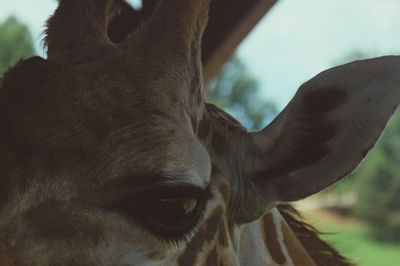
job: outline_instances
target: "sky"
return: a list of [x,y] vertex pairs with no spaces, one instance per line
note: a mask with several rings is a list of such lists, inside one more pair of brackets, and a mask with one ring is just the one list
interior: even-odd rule
[[[400,53],[400,0],[279,0],[275,6],[244,41],[238,49],[237,53],[247,66],[250,74],[259,81],[263,98],[277,102],[279,109],[283,108],[294,94],[300,85],[322,71],[338,64],[345,63],[347,58],[355,52],[361,52],[371,56],[377,56]],[[45,22],[55,9],[57,1],[53,0],[0,0],[0,23],[12,14],[28,25],[34,37],[36,46],[40,51],[40,43]],[[131,0],[136,6],[141,1]]]

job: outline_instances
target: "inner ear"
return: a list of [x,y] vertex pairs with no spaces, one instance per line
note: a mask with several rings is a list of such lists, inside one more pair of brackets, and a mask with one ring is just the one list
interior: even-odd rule
[[281,176],[286,175],[317,162],[329,153],[331,149],[328,145],[340,128],[340,123],[336,120],[329,119],[327,115],[332,110],[339,107],[346,102],[346,91],[338,88],[321,88],[305,94],[301,101],[300,101],[292,108],[297,110],[293,114],[293,119],[291,123],[287,125],[287,129],[278,138],[286,138],[287,142],[283,143],[278,141],[268,150],[266,156],[270,156],[274,162],[270,167],[263,171],[257,173],[253,176],[260,177]]
[[109,25],[108,30],[108,35],[110,39],[114,43],[121,43],[126,40],[129,35],[133,33],[138,29],[142,22],[144,13],[143,14],[142,10],[137,10],[125,1],[121,0],[117,0],[120,4],[121,10],[120,14],[113,19]]

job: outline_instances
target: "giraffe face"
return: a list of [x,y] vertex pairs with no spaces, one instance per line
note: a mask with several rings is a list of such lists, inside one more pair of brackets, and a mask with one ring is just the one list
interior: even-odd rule
[[[2,194],[0,228],[2,233],[1,238],[5,246],[0,251],[0,258],[7,256],[18,265],[41,265],[45,264],[100,265],[108,261],[113,261],[109,265],[137,265],[151,263],[162,265],[176,263],[180,260],[182,266],[195,257],[193,253],[213,240],[221,226],[226,226],[224,219],[228,188],[221,185],[222,177],[212,174],[209,154],[196,136],[190,119],[167,119],[172,113],[162,115],[160,110],[149,108],[144,112],[149,117],[141,117],[146,121],[133,117],[122,117],[124,113],[114,110],[125,106],[119,102],[117,107],[102,102],[98,110],[93,102],[89,105],[82,104],[88,100],[77,100],[77,105],[63,107],[63,101],[54,103],[40,97],[40,109],[33,108],[27,113],[22,106],[1,105],[13,115],[0,117],[8,130],[2,141],[2,172],[4,176],[2,189],[7,192]],[[36,58],[18,65],[6,78],[6,86],[10,76],[32,63],[34,67],[28,68],[28,72],[35,71],[43,61]],[[71,88],[79,85],[72,86],[57,92],[61,99],[73,97]],[[144,111],[144,106],[133,105],[131,113]],[[23,102],[30,102],[35,96],[30,94]],[[193,247],[186,253],[182,252],[186,246]],[[96,91],[106,97],[112,97],[104,92]],[[81,72],[83,76],[89,75],[78,70],[75,75]],[[11,87],[15,90],[24,88]]]
[[[290,231],[274,208],[278,202],[297,200],[318,192],[352,171],[373,145],[400,101],[400,58],[387,57],[353,63],[326,71],[303,85],[285,110],[265,130],[250,133],[226,113],[206,103],[202,84],[201,39],[207,20],[209,0],[162,0],[152,17],[137,31],[120,44],[113,44],[108,37],[108,24],[118,12],[117,0],[61,0],[54,16],[49,20],[47,33],[48,59],[32,58],[20,63],[5,75],[0,91],[0,263],[14,265],[253,265],[291,262],[289,246],[296,246],[295,254],[301,254],[300,261],[310,261],[300,243],[287,236]],[[274,239],[264,239],[264,232],[276,232]]]
[[[177,259],[182,249],[205,222],[207,216],[217,204],[218,200],[211,187],[211,160],[208,153],[196,135],[190,115],[185,108],[165,97],[171,104],[164,108],[141,95],[142,89],[155,96],[158,92],[150,87],[131,88],[131,82],[125,84],[120,80],[118,88],[108,89],[107,80],[117,81],[120,76],[102,76],[108,69],[99,69],[99,73],[85,72],[86,66],[65,67],[61,73],[68,73],[62,78],[53,79],[48,77],[61,76],[57,65],[38,58],[33,58],[16,66],[5,78],[5,85],[2,89],[2,113],[1,120],[6,130],[2,132],[2,190],[0,227],[7,246],[3,250],[11,250],[19,266],[29,262],[38,264],[69,262],[76,265],[83,262],[99,264],[111,259],[117,264],[146,262],[150,260],[162,262],[166,260]],[[42,94],[14,83],[13,75],[43,80]],[[132,89],[126,100],[111,102],[126,88]],[[224,215],[220,210],[217,217],[207,223],[214,223]],[[80,254],[76,259],[69,258],[72,254]],[[74,99],[72,106],[66,99]],[[93,80],[87,81],[89,75],[93,75]],[[75,82],[85,79],[85,83]],[[45,83],[53,83],[51,87]]]
[[[1,111],[0,120],[5,130],[1,132],[1,159],[0,237],[1,241],[0,258],[18,265],[68,264],[75,265],[102,265],[144,264],[150,261],[163,265],[182,259],[182,264],[194,255],[190,253],[183,254],[183,248],[190,242],[197,247],[207,246],[203,238],[195,240],[195,235],[207,234],[209,242],[219,229],[225,210],[218,183],[211,182],[211,159],[207,150],[197,135],[199,120],[204,105],[201,87],[201,73],[196,62],[182,66],[182,60],[198,60],[198,54],[184,54],[183,58],[160,57],[160,51],[150,49],[147,42],[135,38],[117,46],[109,42],[90,39],[90,30],[100,31],[115,9],[86,1],[61,1],[55,16],[49,21],[48,38],[49,59],[45,60],[37,57],[22,62],[6,74],[1,90]],[[85,33],[92,46],[85,49],[70,43],[68,38],[81,39],[75,28],[69,37],[63,36],[65,19],[75,13],[79,16],[86,12],[98,15],[104,12],[105,18],[99,17],[95,23],[82,16],[82,27],[96,25]],[[137,32],[137,36],[153,34],[151,25]],[[175,59],[177,66],[166,67]]]

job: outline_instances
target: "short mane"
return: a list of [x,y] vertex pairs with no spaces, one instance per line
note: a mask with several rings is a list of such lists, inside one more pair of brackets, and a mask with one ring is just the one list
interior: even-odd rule
[[305,222],[302,216],[292,205],[288,204],[282,204],[278,206],[278,208],[281,214],[292,230],[297,237],[313,259],[317,265],[330,266],[354,266],[355,264],[351,262],[347,259],[340,255],[338,251],[325,241],[321,239],[319,235],[322,234],[320,231],[313,226]]

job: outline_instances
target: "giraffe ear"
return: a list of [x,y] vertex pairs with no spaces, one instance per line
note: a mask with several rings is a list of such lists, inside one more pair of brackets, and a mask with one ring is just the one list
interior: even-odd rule
[[242,141],[235,140],[230,146],[240,145],[237,165],[244,170],[239,177],[241,186],[237,193],[239,203],[234,209],[236,221],[240,223],[252,221],[262,215],[279,201],[292,201],[304,198],[320,191],[352,172],[375,144],[389,119],[400,103],[400,57],[383,57],[375,59],[359,61],[325,71],[303,85],[285,109],[270,125],[260,132],[249,133],[245,136],[239,132],[234,135]]

